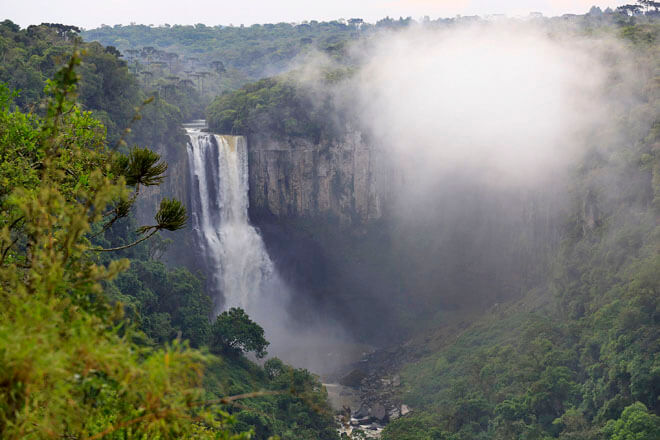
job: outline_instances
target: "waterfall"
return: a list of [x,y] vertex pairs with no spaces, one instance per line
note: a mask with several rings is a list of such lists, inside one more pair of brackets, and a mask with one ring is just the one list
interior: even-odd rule
[[204,121],[184,125],[188,135],[187,151],[191,184],[189,212],[197,258],[196,264],[206,275],[206,287],[214,302],[214,311],[216,315],[231,307],[242,307],[254,321],[264,328],[266,339],[270,342],[269,353],[295,365],[315,371],[329,371],[335,363],[333,356],[341,355],[345,338],[341,329],[311,309],[304,325],[300,325],[298,317],[290,315],[291,289],[276,271],[258,231],[249,223],[248,212],[249,199],[247,143],[244,137],[211,134],[204,131]]
[[241,307],[249,313],[256,307],[265,285],[274,274],[273,264],[257,231],[248,221],[248,168],[246,139],[241,136],[215,135],[203,131],[204,125],[203,121],[185,125],[189,139],[187,151],[193,189],[191,196],[191,223],[195,239],[204,257],[209,288],[214,297],[215,314],[230,307]]

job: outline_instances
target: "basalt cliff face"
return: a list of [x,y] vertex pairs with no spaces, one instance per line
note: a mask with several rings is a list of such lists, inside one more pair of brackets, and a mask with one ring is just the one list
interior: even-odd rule
[[[323,141],[317,144],[309,140],[299,138],[276,141],[263,137],[250,138],[248,145],[249,194],[250,215],[257,218],[300,219],[323,218],[343,226],[364,225],[382,217],[385,198],[382,189],[386,187],[386,172],[381,159],[371,146],[367,144],[360,132],[354,131],[345,135],[341,140]],[[191,180],[189,163],[185,144],[178,147],[158,145],[154,148],[168,163],[167,179],[159,186],[144,188],[137,209],[137,218],[142,225],[151,222],[162,197],[173,197],[183,202],[191,213],[191,196],[194,184]]]
[[348,133],[340,140],[322,141],[316,144],[306,139],[299,138],[276,141],[261,137],[251,138],[249,144],[249,163],[250,211],[254,218],[320,218],[330,219],[344,226],[364,225],[383,216],[383,194],[377,190],[383,187],[384,168],[375,151],[364,139],[360,132],[353,131]]
[[[386,228],[381,224],[386,221],[393,179],[391,170],[381,152],[358,131],[347,129],[341,137],[314,142],[310,139],[290,138],[284,140],[263,136],[252,136],[248,139],[249,171],[249,212],[252,223],[259,229],[269,253],[280,275],[291,288],[293,296],[289,307],[293,315],[305,320],[306,311],[314,310],[341,323],[343,327],[360,334],[364,340],[379,341],[391,336],[376,323],[389,314],[389,307],[377,297],[390,291],[390,278],[381,274],[390,263],[370,256],[387,254]],[[362,310],[371,310],[366,316]]]

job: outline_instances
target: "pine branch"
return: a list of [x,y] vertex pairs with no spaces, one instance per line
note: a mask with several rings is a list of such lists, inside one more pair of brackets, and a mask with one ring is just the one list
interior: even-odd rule
[[97,252],[110,252],[122,250],[132,247],[143,242],[148,239],[152,236],[157,232],[158,232],[160,228],[156,226],[151,226],[146,228],[150,229],[153,228],[153,231],[144,237],[132,243],[125,245],[117,247],[111,248],[95,248],[89,249]]

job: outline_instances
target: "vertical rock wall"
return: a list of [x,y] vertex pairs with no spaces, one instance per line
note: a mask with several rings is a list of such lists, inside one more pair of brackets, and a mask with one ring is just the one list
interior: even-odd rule
[[382,216],[382,197],[377,191],[380,167],[374,151],[366,144],[359,132],[351,132],[339,141],[323,141],[318,144],[302,139],[293,139],[278,142],[266,139],[250,139],[248,147],[249,152],[250,198],[251,212],[261,215],[280,217],[316,217],[335,218],[341,225],[364,224]]

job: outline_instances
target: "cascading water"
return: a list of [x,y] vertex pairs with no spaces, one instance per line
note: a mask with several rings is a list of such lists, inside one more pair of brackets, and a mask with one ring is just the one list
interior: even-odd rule
[[203,131],[204,125],[203,121],[185,125],[189,139],[187,151],[194,192],[191,197],[191,223],[197,243],[206,259],[207,273],[210,278],[209,286],[214,296],[216,314],[229,307],[240,307],[250,313],[254,310],[266,284],[274,275],[274,268],[260,236],[248,219],[248,170],[246,141],[244,137],[212,134]]
[[332,366],[344,338],[341,330],[333,324],[323,320],[320,315],[311,321],[308,316],[303,326],[289,313],[290,289],[277,273],[259,233],[248,221],[248,161],[246,141],[244,137],[212,134],[204,131],[205,125],[204,120],[185,125],[189,139],[187,149],[192,187],[190,198],[190,221],[200,257],[198,267],[203,268],[207,278],[207,288],[214,301],[214,311],[216,315],[231,307],[241,307],[260,325],[264,328],[266,337],[270,342],[269,353],[298,366],[320,372]]

